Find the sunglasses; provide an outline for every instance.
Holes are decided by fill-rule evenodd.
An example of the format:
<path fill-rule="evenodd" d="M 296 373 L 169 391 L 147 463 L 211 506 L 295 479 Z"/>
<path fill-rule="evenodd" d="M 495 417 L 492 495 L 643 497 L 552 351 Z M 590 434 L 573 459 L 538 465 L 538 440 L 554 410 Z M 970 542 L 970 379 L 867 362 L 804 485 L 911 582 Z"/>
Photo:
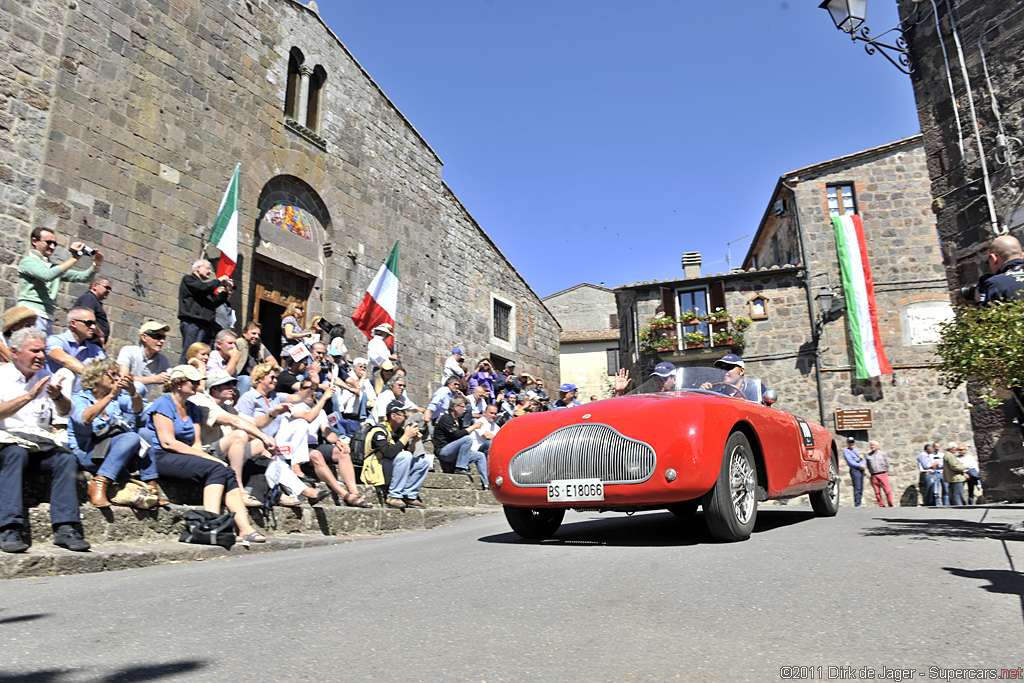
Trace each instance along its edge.
<path fill-rule="evenodd" d="M 56 247 L 58 245 L 57 241 L 51 240 L 39 240 L 48 246 L 52 247 Z"/>
<path fill-rule="evenodd" d="M 77 322 L 85 325 L 91 327 L 97 325 L 96 320 L 84 320 L 74 319 L 74 322 Z"/>
<path fill-rule="evenodd" d="M 166 340 L 166 334 L 160 333 L 146 333 L 146 335 L 152 339 L 157 340 Z"/>

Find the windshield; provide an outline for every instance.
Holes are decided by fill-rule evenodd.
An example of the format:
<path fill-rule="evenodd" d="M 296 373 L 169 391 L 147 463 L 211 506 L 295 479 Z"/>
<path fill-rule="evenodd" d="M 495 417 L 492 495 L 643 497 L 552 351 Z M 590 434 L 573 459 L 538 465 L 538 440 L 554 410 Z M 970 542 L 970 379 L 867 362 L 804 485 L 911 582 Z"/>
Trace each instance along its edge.
<path fill-rule="evenodd" d="M 763 386 L 760 380 L 745 376 L 736 376 L 728 377 L 726 371 L 711 367 L 686 367 L 676 369 L 674 373 L 666 378 L 652 376 L 627 394 L 632 395 L 652 394 L 681 391 L 702 391 L 721 394 L 756 402 L 761 402 Z"/>

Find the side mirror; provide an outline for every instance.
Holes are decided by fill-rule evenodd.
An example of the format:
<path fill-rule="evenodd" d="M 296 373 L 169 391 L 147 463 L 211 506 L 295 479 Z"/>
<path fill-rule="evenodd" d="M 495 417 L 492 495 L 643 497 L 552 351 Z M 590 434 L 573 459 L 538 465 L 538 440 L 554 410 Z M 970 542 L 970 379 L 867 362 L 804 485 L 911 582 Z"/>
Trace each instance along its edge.
<path fill-rule="evenodd" d="M 771 406 L 777 402 L 778 398 L 777 392 L 772 389 L 768 389 L 763 393 L 762 398 L 762 403 L 767 406 Z"/>

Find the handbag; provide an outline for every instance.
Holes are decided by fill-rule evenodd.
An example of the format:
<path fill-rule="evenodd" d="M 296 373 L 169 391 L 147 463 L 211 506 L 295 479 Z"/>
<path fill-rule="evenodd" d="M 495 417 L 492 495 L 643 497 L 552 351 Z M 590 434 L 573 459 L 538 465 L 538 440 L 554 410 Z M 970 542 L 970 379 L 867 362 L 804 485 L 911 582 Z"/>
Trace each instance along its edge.
<path fill-rule="evenodd" d="M 121 485 L 114 496 L 109 498 L 110 502 L 117 505 L 123 505 L 145 510 L 151 509 L 157 506 L 158 500 L 158 496 L 156 492 L 143 482 L 134 479 L 130 479 L 122 485 Z"/>
<path fill-rule="evenodd" d="M 179 538 L 180 542 L 211 545 L 219 545 L 226 548 L 231 548 L 236 540 L 234 514 L 230 512 L 220 514 L 203 510 L 189 510 L 184 517 L 185 526 Z"/>
<path fill-rule="evenodd" d="M 93 447 L 90 456 L 93 462 L 102 462 L 108 454 L 111 443 L 112 437 L 131 431 L 131 427 L 123 420 L 116 418 L 112 418 L 109 422 L 93 432 Z"/>

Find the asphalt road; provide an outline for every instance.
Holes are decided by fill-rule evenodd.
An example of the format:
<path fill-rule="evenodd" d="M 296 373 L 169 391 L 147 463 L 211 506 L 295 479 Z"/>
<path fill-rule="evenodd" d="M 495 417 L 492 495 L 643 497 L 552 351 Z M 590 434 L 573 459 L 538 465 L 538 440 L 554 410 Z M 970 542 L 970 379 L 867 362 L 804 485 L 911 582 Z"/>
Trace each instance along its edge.
<path fill-rule="evenodd" d="M 896 509 L 842 509 L 835 519 L 816 519 L 807 508 L 763 508 L 753 538 L 738 544 L 715 544 L 697 524 L 684 524 L 666 512 L 631 516 L 571 513 L 555 538 L 538 544 L 520 541 L 509 532 L 501 513 L 464 520 L 442 528 L 320 548 L 109 573 L 0 582 L 0 681 L 434 681 L 745 681 L 872 680 L 979 680 L 963 670 L 1015 668 L 1024 665 L 1024 581 L 1020 573 L 1024 536 L 1003 534 L 1001 525 L 1023 518 L 1022 508 Z"/>

